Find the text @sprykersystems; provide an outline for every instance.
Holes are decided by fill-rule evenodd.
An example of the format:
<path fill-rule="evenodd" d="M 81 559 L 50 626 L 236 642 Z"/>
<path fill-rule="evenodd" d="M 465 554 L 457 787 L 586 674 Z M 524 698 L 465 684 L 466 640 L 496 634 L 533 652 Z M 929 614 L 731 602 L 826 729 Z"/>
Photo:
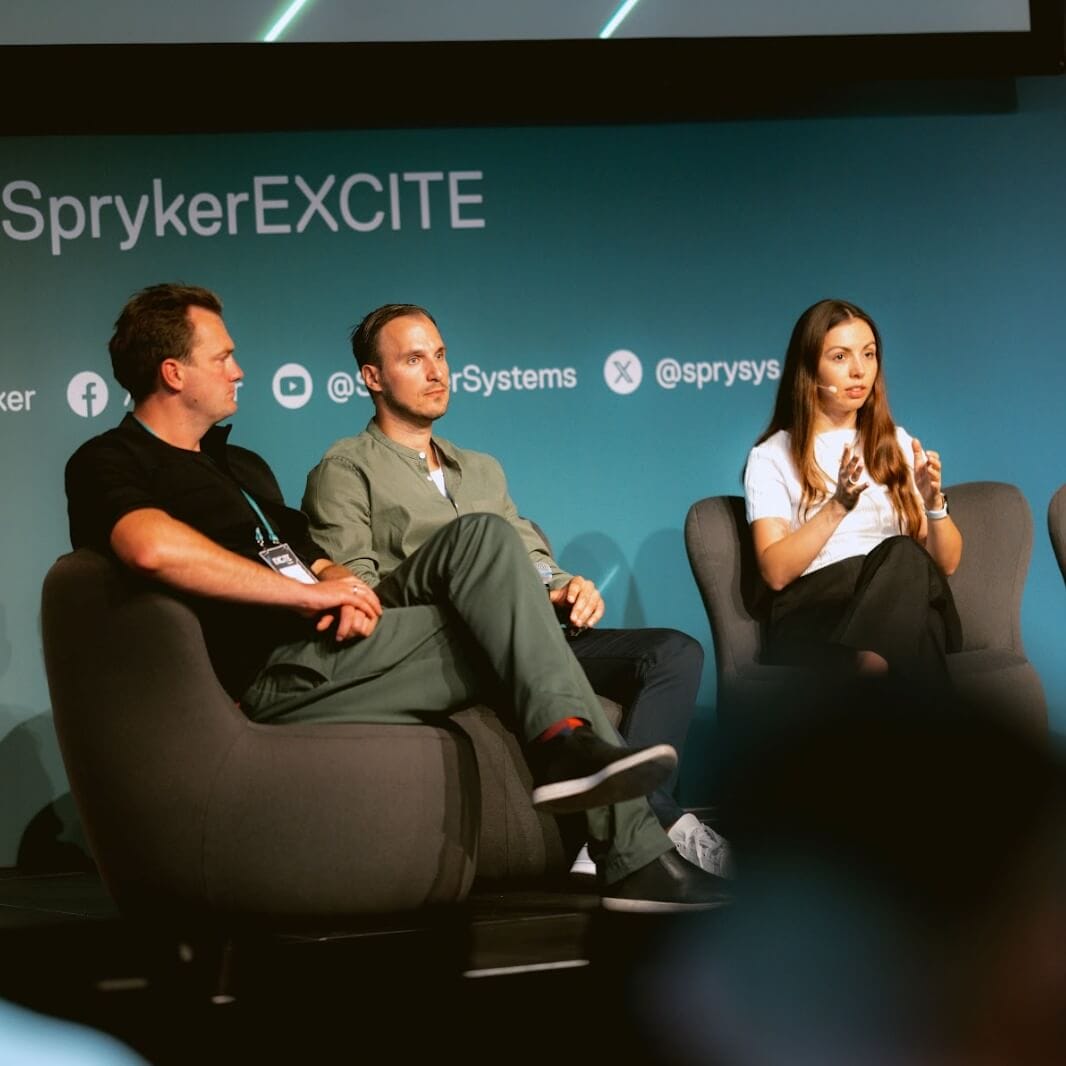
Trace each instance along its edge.
<path fill-rule="evenodd" d="M 512 392 L 530 392 L 559 389 L 574 390 L 579 386 L 578 370 L 573 367 L 511 368 L 488 370 L 473 363 L 451 369 L 450 386 L 453 393 L 463 392 L 487 398 L 499 393 Z M 775 360 L 703 361 L 689 362 L 667 359 L 657 363 L 656 381 L 663 389 L 672 390 L 679 384 L 693 385 L 698 389 L 714 384 L 729 388 L 739 381 L 757 386 L 765 380 L 777 380 L 780 374 L 779 362 Z M 346 371 L 336 371 L 328 376 L 326 392 L 335 403 L 347 403 L 354 395 L 365 399 L 370 396 L 361 380 Z M 660 370 L 665 362 L 672 366 L 665 381 L 661 376 Z M 680 378 L 672 379 L 673 366 L 680 367 Z"/>

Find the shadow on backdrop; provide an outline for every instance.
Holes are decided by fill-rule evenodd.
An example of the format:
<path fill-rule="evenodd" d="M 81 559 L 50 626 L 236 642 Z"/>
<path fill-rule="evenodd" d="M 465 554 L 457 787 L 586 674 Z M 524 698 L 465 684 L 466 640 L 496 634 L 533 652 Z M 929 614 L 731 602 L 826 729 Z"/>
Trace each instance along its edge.
<path fill-rule="evenodd" d="M 56 751 L 58 747 L 51 713 L 34 713 L 17 708 L 0 707 L 0 722 L 18 720 L 0 741 L 0 840 L 10 841 L 14 855 L 5 855 L 0 866 L 14 862 L 22 873 L 72 872 L 93 869 L 94 865 L 88 853 L 80 820 L 69 792 L 54 798 L 55 787 L 47 772 L 46 751 Z"/>
<path fill-rule="evenodd" d="M 568 543 L 557 558 L 561 567 L 571 573 L 583 576 L 593 581 L 601 592 L 613 624 L 625 629 L 646 626 L 645 615 L 632 569 L 617 542 L 603 533 L 588 532 L 579 535 Z"/>

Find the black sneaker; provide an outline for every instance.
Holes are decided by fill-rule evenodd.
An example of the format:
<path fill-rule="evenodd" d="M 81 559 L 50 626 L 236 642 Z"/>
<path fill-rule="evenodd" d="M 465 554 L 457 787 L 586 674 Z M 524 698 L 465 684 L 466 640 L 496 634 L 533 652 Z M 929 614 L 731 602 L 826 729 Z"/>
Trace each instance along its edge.
<path fill-rule="evenodd" d="M 726 880 L 700 869 L 672 850 L 603 889 L 601 904 L 607 910 L 635 913 L 670 913 L 691 912 L 715 908 L 731 902 Z"/>
<path fill-rule="evenodd" d="M 531 795 L 535 808 L 555 813 L 577 812 L 647 795 L 666 780 L 677 765 L 677 753 L 671 745 L 661 744 L 635 750 L 610 744 L 599 738 L 591 728 L 584 727 L 533 747 L 528 754 L 536 785 Z"/>

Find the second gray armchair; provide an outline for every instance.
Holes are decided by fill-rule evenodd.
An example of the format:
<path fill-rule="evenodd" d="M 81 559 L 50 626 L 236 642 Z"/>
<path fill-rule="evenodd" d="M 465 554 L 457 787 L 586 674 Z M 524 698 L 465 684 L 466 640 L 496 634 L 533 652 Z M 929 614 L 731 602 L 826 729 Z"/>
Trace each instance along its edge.
<path fill-rule="evenodd" d="M 1033 526 L 1031 511 L 1021 492 L 1011 484 L 986 481 L 947 486 L 953 516 L 965 541 L 962 563 L 949 581 L 963 625 L 963 650 L 947 657 L 951 676 L 962 698 L 972 698 L 1020 719 L 1037 731 L 1047 731 L 1047 708 L 1041 680 L 1025 654 L 1020 625 L 1021 599 L 1032 550 Z M 744 717 L 757 713 L 804 680 L 805 671 L 761 662 L 764 610 L 770 594 L 759 574 L 741 496 L 717 496 L 700 500 L 690 508 L 685 527 L 686 551 L 710 621 L 717 672 L 717 713 L 723 726 L 742 725 Z"/>

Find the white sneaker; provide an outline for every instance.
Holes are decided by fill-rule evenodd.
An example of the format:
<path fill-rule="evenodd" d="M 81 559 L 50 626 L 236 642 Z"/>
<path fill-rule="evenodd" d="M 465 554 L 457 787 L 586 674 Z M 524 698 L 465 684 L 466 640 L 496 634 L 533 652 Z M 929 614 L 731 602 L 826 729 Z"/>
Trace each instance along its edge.
<path fill-rule="evenodd" d="M 729 844 L 710 827 L 700 821 L 693 813 L 687 813 L 670 827 L 668 834 L 678 853 L 684 858 L 705 871 L 721 877 L 728 877 L 732 875 L 732 867 Z"/>
<path fill-rule="evenodd" d="M 595 864 L 590 858 L 587 844 L 583 844 L 569 871 L 573 875 L 589 876 L 594 877 L 597 873 Z"/>

